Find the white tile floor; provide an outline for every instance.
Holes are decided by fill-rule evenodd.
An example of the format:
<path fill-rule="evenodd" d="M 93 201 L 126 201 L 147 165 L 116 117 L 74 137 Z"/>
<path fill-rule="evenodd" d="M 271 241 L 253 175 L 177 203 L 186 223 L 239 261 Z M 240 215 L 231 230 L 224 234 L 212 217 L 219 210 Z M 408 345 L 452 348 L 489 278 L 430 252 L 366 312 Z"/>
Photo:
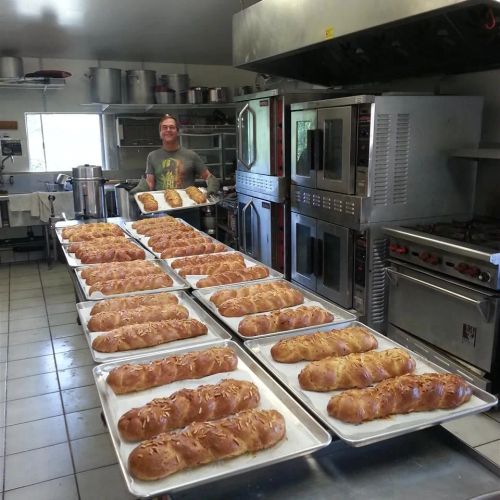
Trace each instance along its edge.
<path fill-rule="evenodd" d="M 93 362 L 81 328 L 76 322 L 75 300 L 72 285 L 65 265 L 57 265 L 50 271 L 43 262 L 0 266 L 0 478 L 2 485 L 2 499 L 9 500 L 32 498 L 39 500 L 125 500 L 133 498 L 126 490 L 107 431 L 100 418 L 100 404 L 91 373 Z M 489 414 L 465 418 L 445 425 L 450 431 L 500 465 L 500 410 Z"/>

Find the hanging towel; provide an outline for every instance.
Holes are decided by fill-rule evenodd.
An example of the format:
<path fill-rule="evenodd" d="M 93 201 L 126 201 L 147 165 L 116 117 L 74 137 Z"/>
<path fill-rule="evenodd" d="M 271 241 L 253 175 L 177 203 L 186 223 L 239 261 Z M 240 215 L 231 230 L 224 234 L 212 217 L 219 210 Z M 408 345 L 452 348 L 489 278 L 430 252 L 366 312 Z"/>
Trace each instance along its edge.
<path fill-rule="evenodd" d="M 9 223 L 11 227 L 28 226 L 41 224 L 39 217 L 33 217 L 31 213 L 32 201 L 33 194 L 15 194 L 9 195 L 8 209 L 9 213 Z"/>
<path fill-rule="evenodd" d="M 41 221 L 48 222 L 51 214 L 50 204 L 48 197 L 51 195 L 55 197 L 54 203 L 54 212 L 56 216 L 60 216 L 64 212 L 67 219 L 74 219 L 74 201 L 72 192 L 38 192 L 39 208 L 39 217 Z"/>

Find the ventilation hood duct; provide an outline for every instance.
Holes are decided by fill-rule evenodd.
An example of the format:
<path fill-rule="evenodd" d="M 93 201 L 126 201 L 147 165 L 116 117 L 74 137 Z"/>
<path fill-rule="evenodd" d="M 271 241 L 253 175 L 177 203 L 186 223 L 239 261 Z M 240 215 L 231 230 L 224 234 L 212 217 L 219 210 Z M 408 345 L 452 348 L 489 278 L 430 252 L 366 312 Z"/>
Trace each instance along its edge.
<path fill-rule="evenodd" d="M 418 76 L 470 72 L 500 67 L 500 0 L 262 0 L 233 16 L 233 63 L 236 67 L 328 86 L 366 83 Z"/>

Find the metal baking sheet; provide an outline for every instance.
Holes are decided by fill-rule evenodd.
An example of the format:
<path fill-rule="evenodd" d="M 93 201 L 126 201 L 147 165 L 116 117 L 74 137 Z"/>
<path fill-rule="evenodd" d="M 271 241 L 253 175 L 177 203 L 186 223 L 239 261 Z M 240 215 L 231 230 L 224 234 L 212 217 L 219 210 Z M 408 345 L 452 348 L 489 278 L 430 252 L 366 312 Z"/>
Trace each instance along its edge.
<path fill-rule="evenodd" d="M 158 210 L 152 211 L 145 211 L 143 203 L 139 200 L 138 196 L 144 193 L 135 193 L 134 197 L 142 214 L 152 214 L 166 212 L 172 212 L 192 208 L 202 207 L 214 205 L 219 202 L 218 198 L 211 201 L 207 201 L 207 203 L 198 204 L 191 199 L 186 193 L 185 189 L 176 189 L 182 200 L 183 204 L 181 207 L 171 207 L 166 201 L 164 195 L 164 191 L 148 191 L 155 199 L 158 203 Z M 206 188 L 198 188 L 206 195 L 207 192 Z"/>
<path fill-rule="evenodd" d="M 173 279 L 173 285 L 170 287 L 159 288 L 150 290 L 143 290 L 119 294 L 105 295 L 100 292 L 94 292 L 91 296 L 89 293 L 90 287 L 81 276 L 81 272 L 84 268 L 93 266 L 85 266 L 74 268 L 73 269 L 77 277 L 79 283 L 82 289 L 86 300 L 94 301 L 97 300 L 136 295 L 155 293 L 166 291 L 170 291 L 181 290 L 189 288 L 187 284 L 177 276 L 163 260 L 155 260 L 151 262 L 161 267 L 165 273 Z"/>
<path fill-rule="evenodd" d="M 90 264 L 86 264 L 82 263 L 80 259 L 76 258 L 75 254 L 68 251 L 69 244 L 64 242 L 61 246 L 66 258 L 68 266 L 72 267 L 87 266 L 95 265 L 102 263 Z M 154 260 L 156 257 L 148 249 L 144 249 L 139 243 L 132 239 L 127 235 L 125 239 L 126 240 L 137 246 L 145 251 L 145 260 Z M 118 262 L 117 260 L 112 262 Z"/>
<path fill-rule="evenodd" d="M 206 324 L 208 328 L 207 335 L 165 343 L 157 346 L 113 353 L 104 353 L 96 351 L 92 347 L 92 341 L 98 336 L 107 332 L 90 332 L 87 325 L 91 316 L 90 312 L 92 308 L 96 303 L 91 301 L 79 303 L 77 305 L 77 311 L 93 358 L 95 362 L 99 363 L 136 356 L 142 354 L 153 354 L 159 352 L 167 352 L 180 347 L 197 345 L 221 339 L 228 339 L 232 336 L 214 320 L 209 314 L 184 292 L 170 292 L 179 298 L 179 304 L 187 308 L 189 312 L 189 319 L 196 319 Z"/>
<path fill-rule="evenodd" d="M 283 274 L 259 262 L 245 254 L 235 251 L 228 247 L 228 253 L 239 253 L 243 256 L 247 267 L 252 267 L 258 265 L 268 268 L 269 274 L 267 277 L 238 283 L 229 285 L 224 285 L 221 287 L 234 286 L 242 286 L 245 284 L 254 284 L 257 282 L 261 282 L 283 277 Z M 182 277 L 177 274 L 177 269 L 173 269 L 171 270 L 190 287 L 196 290 L 198 289 L 206 291 L 215 289 L 216 287 L 199 288 L 196 283 L 201 279 L 206 277 L 209 275 L 187 275 L 186 277 Z M 173 261 L 185 257 L 177 257 L 166 259 L 167 264 L 170 266 Z M 203 254 L 206 255 L 213 255 L 211 254 Z M 220 288 L 220 286 L 216 288 Z"/>
<path fill-rule="evenodd" d="M 443 423 L 450 420 L 472 414 L 483 412 L 494 406 L 498 402 L 496 397 L 474 386 L 472 400 L 455 409 L 418 412 L 398 415 L 366 422 L 356 425 L 343 422 L 328 415 L 327 406 L 329 398 L 344 391 L 332 391 L 323 393 L 303 390 L 300 386 L 298 380 L 298 374 L 309 363 L 305 361 L 296 363 L 279 363 L 273 360 L 270 352 L 273 345 L 282 339 L 296 336 L 296 334 L 284 334 L 271 338 L 260 338 L 244 342 L 244 346 L 262 363 L 314 414 L 338 436 L 352 446 L 359 447 Z M 301 334 L 311 334 L 317 331 L 323 331 L 351 326 L 362 326 L 375 335 L 379 344 L 377 351 L 385 350 L 390 348 L 399 347 L 408 352 L 416 361 L 415 375 L 431 372 L 447 372 L 439 366 L 359 322 L 352 323 L 330 327 L 311 328 Z"/>
<path fill-rule="evenodd" d="M 82 223 L 82 221 L 74 220 L 76 221 L 65 221 L 64 225 L 57 223 L 58 224 L 55 229 L 56 236 L 61 244 L 68 244 L 70 243 L 69 239 L 64 239 L 62 236 L 63 229 L 69 227 L 87 224 L 102 222 L 108 222 L 104 220 L 96 220 L 89 222 Z M 126 231 L 123 231 L 123 227 L 119 224 L 115 222 L 109 222 L 115 225 L 122 229 L 124 236 L 127 237 Z"/>
<path fill-rule="evenodd" d="M 218 318 L 225 324 L 239 337 L 244 340 L 257 338 L 254 336 L 244 336 L 238 332 L 239 322 L 246 318 L 269 313 L 259 313 L 236 317 L 226 317 L 221 315 L 215 305 L 209 299 L 216 291 L 249 286 L 255 282 L 246 282 L 233 285 L 227 285 L 218 287 L 194 290 L 193 295 L 196 297 Z M 332 325 L 355 320 L 356 316 L 350 312 L 342 308 L 295 284 L 282 279 L 268 280 L 268 282 L 285 282 L 292 287 L 302 292 L 304 296 L 304 303 L 301 305 L 322 307 L 334 315 L 334 320 L 324 325 Z M 264 337 L 275 336 L 282 332 L 259 335 L 258 338 Z M 300 332 L 309 329 L 310 327 L 286 331 L 289 332 Z M 282 310 L 290 310 L 301 306 L 294 306 L 281 309 Z"/>
<path fill-rule="evenodd" d="M 329 433 L 321 426 L 254 360 L 238 345 L 232 341 L 222 341 L 191 348 L 185 348 L 172 351 L 168 355 L 178 355 L 215 346 L 232 348 L 238 356 L 238 366 L 235 371 L 216 374 L 196 380 L 185 380 L 131 394 L 117 396 L 106 383 L 107 373 L 124 362 L 105 363 L 94 368 L 93 374 L 112 440 L 125 481 L 129 490 L 133 495 L 141 497 L 155 497 L 167 492 L 171 493 L 280 462 L 311 453 L 328 445 L 332 439 Z M 183 388 L 193 389 L 203 384 L 215 384 L 227 378 L 251 381 L 256 384 L 261 396 L 260 409 L 276 409 L 285 417 L 287 431 L 286 437 L 272 448 L 222 461 L 179 472 L 161 480 L 155 481 L 137 481 L 129 474 L 127 464 L 129 455 L 138 443 L 129 443 L 122 440 L 117 428 L 117 423 L 121 415 L 132 408 L 144 405 L 154 398 L 165 397 Z M 147 363 L 165 356 L 157 354 L 128 359 L 127 363 Z"/>

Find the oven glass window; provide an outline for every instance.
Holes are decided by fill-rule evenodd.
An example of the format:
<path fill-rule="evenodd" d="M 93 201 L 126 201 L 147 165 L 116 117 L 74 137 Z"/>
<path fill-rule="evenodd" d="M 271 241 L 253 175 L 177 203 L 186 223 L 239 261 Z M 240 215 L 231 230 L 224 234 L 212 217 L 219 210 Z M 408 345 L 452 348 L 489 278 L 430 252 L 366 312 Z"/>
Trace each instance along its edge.
<path fill-rule="evenodd" d="M 311 129 L 312 125 L 312 121 L 296 121 L 296 167 L 297 175 L 306 176 L 310 176 L 310 160 L 309 162 L 310 153 L 307 142 L 307 131 Z"/>
<path fill-rule="evenodd" d="M 246 165 L 250 165 L 254 160 L 253 156 L 254 140 L 254 136 L 253 132 L 254 128 L 254 118 L 253 114 L 248 109 L 242 114 L 240 123 L 241 129 L 241 144 L 240 149 L 241 159 Z"/>
<path fill-rule="evenodd" d="M 324 177 L 328 179 L 340 180 L 342 175 L 342 152 L 343 130 L 343 120 L 339 119 L 332 119 L 330 120 L 325 120 L 324 147 Z"/>
<path fill-rule="evenodd" d="M 304 275 L 308 275 L 312 274 L 313 270 L 312 248 L 311 247 L 312 241 L 311 227 L 297 223 L 296 228 L 296 269 L 298 274 Z"/>
<path fill-rule="evenodd" d="M 333 290 L 339 291 L 340 289 L 341 255 L 341 241 L 339 237 L 326 233 L 324 233 L 323 263 L 324 285 Z M 344 263 L 345 266 L 348 263 Z"/>

